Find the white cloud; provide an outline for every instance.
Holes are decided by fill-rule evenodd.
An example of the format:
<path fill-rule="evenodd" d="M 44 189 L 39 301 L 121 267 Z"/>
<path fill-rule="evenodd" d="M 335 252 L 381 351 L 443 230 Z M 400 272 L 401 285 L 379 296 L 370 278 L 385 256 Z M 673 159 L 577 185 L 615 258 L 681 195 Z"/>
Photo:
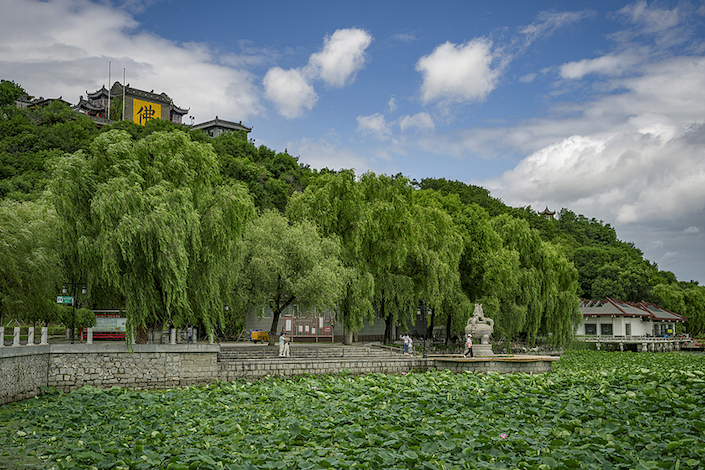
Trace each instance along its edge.
<path fill-rule="evenodd" d="M 499 75 L 499 71 L 491 66 L 494 59 L 491 51 L 492 43 L 488 39 L 478 38 L 462 45 L 458 45 L 448 42 L 439 46 L 430 54 L 419 59 L 415 69 L 423 74 L 423 83 L 421 87 L 422 101 L 426 104 L 430 102 L 453 103 L 460 103 L 484 100 L 489 93 L 495 88 Z"/>
<path fill-rule="evenodd" d="M 346 169 L 354 169 L 357 174 L 361 174 L 371 169 L 369 161 L 348 148 L 342 147 L 336 143 L 325 140 L 318 140 L 302 139 L 301 141 L 287 144 L 292 154 L 301 154 L 299 162 L 318 169 L 327 168 L 335 170 Z"/>
<path fill-rule="evenodd" d="M 692 226 L 688 226 L 684 231 L 684 233 L 689 234 L 698 234 L 700 233 L 700 229 L 698 227 Z"/>
<path fill-rule="evenodd" d="M 412 43 L 417 40 L 416 36 L 414 34 L 406 33 L 397 33 L 393 35 L 392 34 L 392 39 L 396 41 L 405 43 L 409 44 Z"/>
<path fill-rule="evenodd" d="M 355 80 L 356 73 L 365 65 L 365 51 L 372 41 L 372 37 L 368 32 L 355 28 L 337 30 L 332 35 L 325 38 L 323 49 L 319 52 L 312 54 L 309 60 L 309 67 L 315 70 L 315 75 L 331 87 L 343 87 Z"/>
<path fill-rule="evenodd" d="M 287 118 L 293 118 L 298 117 L 302 113 L 304 109 L 312 109 L 318 98 L 313 86 L 309 84 L 301 70 L 297 69 L 284 70 L 278 67 L 274 67 L 269 70 L 265 76 L 263 82 L 266 98 L 275 103 L 280 114 Z"/>
<path fill-rule="evenodd" d="M 322 50 L 310 56 L 308 64 L 304 67 L 285 70 L 278 67 L 271 68 L 265 76 L 264 83 L 266 97 L 275 104 L 281 115 L 290 119 L 300 116 L 305 109 L 312 109 L 318 98 L 312 83 L 317 80 L 323 81 L 326 85 L 334 87 L 343 87 L 351 83 L 355 80 L 357 72 L 363 68 L 365 61 L 365 51 L 373 39 L 368 32 L 354 28 L 337 30 L 332 35 L 325 38 Z"/>
<path fill-rule="evenodd" d="M 388 140 L 391 134 L 391 130 L 384 117 L 381 113 L 377 113 L 367 116 L 359 116 L 356 118 L 358 123 L 357 131 L 366 134 L 371 134 L 381 140 Z"/>
<path fill-rule="evenodd" d="M 585 59 L 564 64 L 560 67 L 560 74 L 563 79 L 582 79 L 586 74 L 595 73 L 605 75 L 619 76 L 627 70 L 631 70 L 639 61 L 640 58 L 629 53 L 622 54 L 609 54 L 593 59 Z"/>
<path fill-rule="evenodd" d="M 414 128 L 423 131 L 432 129 L 436 126 L 432 118 L 428 113 L 424 112 L 420 112 L 412 116 L 406 115 L 400 118 L 399 123 L 402 133 L 409 129 Z"/>
<path fill-rule="evenodd" d="M 397 110 L 396 97 L 393 95 L 392 95 L 387 104 L 387 105 L 389 112 L 393 112 Z"/>
<path fill-rule="evenodd" d="M 178 106 L 188 108 L 198 121 L 212 119 L 216 114 L 234 120 L 246 120 L 262 112 L 259 93 L 252 74 L 244 69 L 236 69 L 220 65 L 209 47 L 199 44 L 170 41 L 139 31 L 139 25 L 127 11 L 102 3 L 95 3 L 85 0 L 42 1 L 30 0 L 16 0 L 3 3 L 3 11 L 0 17 L 0 68 L 4 78 L 18 82 L 31 94 L 38 96 L 55 97 L 61 96 L 69 102 L 77 102 L 79 96 L 108 84 L 108 61 L 112 61 L 112 81 L 122 80 L 122 69 L 126 69 L 127 82 L 133 87 L 167 93 Z M 128 2 L 131 10 L 138 8 L 140 4 Z"/>
<path fill-rule="evenodd" d="M 537 21 L 520 29 L 520 33 L 524 36 L 524 48 L 541 37 L 545 37 L 556 31 L 556 30 L 577 22 L 587 17 L 594 16 L 594 13 L 589 11 L 569 12 L 547 12 L 539 13 Z"/>
<path fill-rule="evenodd" d="M 619 12 L 627 17 L 634 23 L 642 27 L 644 33 L 660 33 L 675 28 L 679 23 L 680 14 L 678 8 L 671 10 L 664 9 L 653 6 L 649 7 L 646 1 L 640 0 L 622 8 Z"/>

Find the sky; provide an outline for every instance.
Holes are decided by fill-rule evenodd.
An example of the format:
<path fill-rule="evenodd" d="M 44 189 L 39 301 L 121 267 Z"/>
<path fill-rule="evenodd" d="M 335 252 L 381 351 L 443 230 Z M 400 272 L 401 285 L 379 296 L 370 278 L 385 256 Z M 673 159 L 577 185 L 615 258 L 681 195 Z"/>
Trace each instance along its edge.
<path fill-rule="evenodd" d="M 0 78 L 16 81 L 33 96 L 60 97 L 72 103 L 112 81 L 126 80 L 131 87 L 168 94 L 177 106 L 190 109 L 185 122 L 201 123 L 217 117 L 250 126 L 255 144 L 287 152 L 313 168 L 354 168 L 356 173 L 401 174 L 411 179 L 444 178 L 484 187 L 509 206 L 560 211 L 562 207 L 613 226 L 620 240 L 632 242 L 660 269 L 673 272 L 679 280 L 705 282 L 705 7 L 704 1 L 541 0 L 529 1 L 299 1 L 73 0 L 0 0 Z"/>

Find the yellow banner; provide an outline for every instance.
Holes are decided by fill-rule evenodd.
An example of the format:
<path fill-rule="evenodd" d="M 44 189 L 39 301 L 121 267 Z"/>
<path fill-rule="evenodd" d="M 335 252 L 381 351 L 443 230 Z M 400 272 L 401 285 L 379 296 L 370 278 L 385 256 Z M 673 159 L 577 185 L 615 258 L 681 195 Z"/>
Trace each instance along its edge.
<path fill-rule="evenodd" d="M 151 119 L 161 119 L 161 105 L 137 99 L 133 99 L 133 122 L 139 125 L 144 125 Z"/>

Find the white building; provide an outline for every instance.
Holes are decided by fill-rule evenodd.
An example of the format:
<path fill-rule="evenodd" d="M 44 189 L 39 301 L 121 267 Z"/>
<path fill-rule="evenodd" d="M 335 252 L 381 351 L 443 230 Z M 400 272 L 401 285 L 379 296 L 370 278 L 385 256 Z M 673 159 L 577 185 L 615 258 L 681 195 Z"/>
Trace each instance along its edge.
<path fill-rule="evenodd" d="M 644 336 L 659 337 L 675 335 L 676 329 L 676 324 L 685 322 L 688 318 L 669 311 L 647 302 L 625 302 L 615 299 L 607 298 L 603 300 L 583 300 L 580 305 L 580 310 L 583 316 L 583 322 L 579 327 L 576 333 L 577 336 L 617 337 Z"/>

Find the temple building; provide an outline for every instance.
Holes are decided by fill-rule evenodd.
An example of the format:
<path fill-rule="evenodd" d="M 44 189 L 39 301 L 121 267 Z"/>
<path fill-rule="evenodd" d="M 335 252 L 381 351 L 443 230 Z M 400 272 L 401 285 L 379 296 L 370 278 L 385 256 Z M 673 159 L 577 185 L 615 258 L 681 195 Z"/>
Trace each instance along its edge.
<path fill-rule="evenodd" d="M 124 119 L 144 126 L 150 119 L 158 119 L 167 120 L 177 124 L 182 124 L 182 118 L 189 110 L 175 105 L 172 100 L 166 93 L 156 94 L 153 90 L 149 92 L 130 87 L 129 84 L 123 87 L 121 83 L 115 82 L 109 91 L 104 86 L 92 94 L 87 92 L 86 100 L 82 95 L 78 104 L 71 108 L 76 111 L 98 119 L 109 119 L 108 107 L 110 102 L 120 102 L 118 119 L 122 119 L 124 109 Z M 125 102 L 122 106 L 123 94 Z"/>
<path fill-rule="evenodd" d="M 538 213 L 538 215 L 540 215 L 544 217 L 544 218 L 548 220 L 552 220 L 554 219 L 555 211 L 550 211 L 547 206 L 544 211 Z"/>
<path fill-rule="evenodd" d="M 249 128 L 243 125 L 241 121 L 238 123 L 220 119 L 216 115 L 215 119 L 203 123 L 192 125 L 191 129 L 203 131 L 205 135 L 212 137 L 217 137 L 223 133 L 232 132 L 245 132 L 246 135 L 251 132 L 252 128 Z"/>

